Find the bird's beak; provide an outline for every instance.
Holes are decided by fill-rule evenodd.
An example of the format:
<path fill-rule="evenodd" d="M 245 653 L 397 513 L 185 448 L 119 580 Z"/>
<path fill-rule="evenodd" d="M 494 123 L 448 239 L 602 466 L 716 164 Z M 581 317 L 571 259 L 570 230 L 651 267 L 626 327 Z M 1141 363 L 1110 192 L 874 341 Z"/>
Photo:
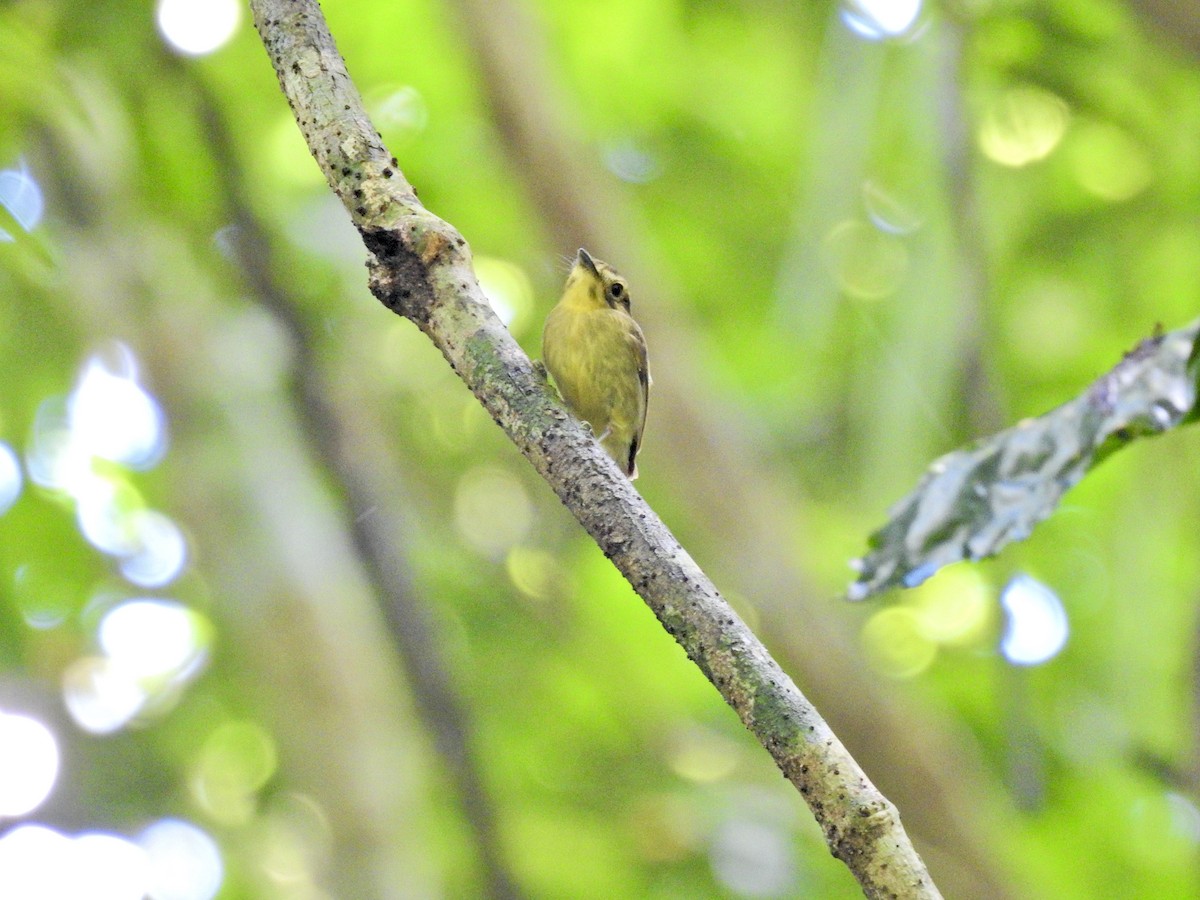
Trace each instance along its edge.
<path fill-rule="evenodd" d="M 594 261 L 588 252 L 583 248 L 579 248 L 577 256 L 577 265 L 581 265 L 597 278 L 600 278 L 600 274 Z"/>

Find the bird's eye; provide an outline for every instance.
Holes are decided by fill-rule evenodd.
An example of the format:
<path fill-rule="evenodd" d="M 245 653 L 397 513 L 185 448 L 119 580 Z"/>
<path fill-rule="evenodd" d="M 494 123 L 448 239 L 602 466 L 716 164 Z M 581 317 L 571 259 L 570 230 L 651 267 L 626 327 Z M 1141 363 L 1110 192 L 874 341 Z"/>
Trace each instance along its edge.
<path fill-rule="evenodd" d="M 620 282 L 613 282 L 608 289 L 608 294 L 611 299 L 615 301 L 620 301 L 625 294 L 624 287 Z"/>

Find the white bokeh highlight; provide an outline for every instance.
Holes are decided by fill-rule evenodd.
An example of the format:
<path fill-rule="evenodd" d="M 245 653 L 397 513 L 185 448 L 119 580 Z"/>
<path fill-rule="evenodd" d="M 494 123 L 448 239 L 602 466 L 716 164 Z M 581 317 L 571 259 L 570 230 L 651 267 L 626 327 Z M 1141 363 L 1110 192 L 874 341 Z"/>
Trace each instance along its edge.
<path fill-rule="evenodd" d="M 0 896 L 7 900 L 144 900 L 148 897 L 158 900 L 147 892 L 151 882 L 148 854 L 141 846 L 117 835 L 99 832 L 88 832 L 72 838 L 44 825 L 26 824 L 13 829 L 0 838 Z"/>
<path fill-rule="evenodd" d="M 1022 574 L 1011 579 L 1001 592 L 1000 601 L 1006 615 L 1006 626 L 1000 642 L 1000 649 L 1005 658 L 1015 665 L 1030 666 L 1045 663 L 1058 654 L 1065 646 L 1069 633 L 1069 625 L 1066 611 L 1056 593 L 1046 585 L 1029 575 Z"/>
<path fill-rule="evenodd" d="M 219 848 L 211 836 L 193 824 L 175 819 L 163 819 L 149 826 L 139 838 L 138 842 L 147 855 L 149 867 L 149 896 L 155 900 L 213 900 L 220 888 L 223 880 L 224 870 Z"/>
<path fill-rule="evenodd" d="M 57 741 L 47 726 L 36 719 L 25 715 L 0 712 L 0 817 L 15 817 L 25 815 L 39 807 L 49 796 L 57 779 L 60 763 L 60 754 Z M 2 883 L 0 883 L 0 896 L 5 896 Z"/>
<path fill-rule="evenodd" d="M 847 0 L 840 13 L 843 22 L 852 33 L 865 40 L 876 41 L 909 36 L 917 26 L 922 7 L 922 0 Z"/>
<path fill-rule="evenodd" d="M 42 191 L 35 179 L 23 168 L 0 171 L 0 206 L 4 207 L 21 228 L 28 232 L 37 227 L 44 215 L 45 203 Z M 15 240 L 14 236 L 0 226 L 0 243 L 11 242 Z"/>
<path fill-rule="evenodd" d="M 156 18 L 160 34 L 171 48 L 184 55 L 199 56 L 210 54 L 221 48 L 233 38 L 241 21 L 241 4 L 234 0 L 159 0 Z"/>
<path fill-rule="evenodd" d="M 78 383 L 68 402 L 68 424 L 72 440 L 87 454 L 138 469 L 148 468 L 158 461 L 164 449 L 165 437 L 163 415 L 156 400 L 139 385 L 136 361 L 131 351 L 123 344 L 116 344 L 114 353 L 105 356 L 98 354 L 87 359 Z"/>
<path fill-rule="evenodd" d="M 106 657 L 88 656 L 77 659 L 67 667 L 63 674 L 63 698 L 68 712 L 77 725 L 92 734 L 110 734 L 125 726 L 141 711 L 150 697 L 135 674 Z"/>
<path fill-rule="evenodd" d="M 189 669 L 201 651 L 196 616 L 181 604 L 172 601 L 136 599 L 118 605 L 105 614 L 98 629 L 98 643 L 112 664 L 138 679 L 170 676 Z"/>
<path fill-rule="evenodd" d="M 137 510 L 129 516 L 128 527 L 132 535 L 131 547 L 121 560 L 120 569 L 125 578 L 134 584 L 146 588 L 165 586 L 177 578 L 187 561 L 187 543 L 178 525 L 166 515 L 153 510 Z"/>
<path fill-rule="evenodd" d="M 9 510 L 21 494 L 23 480 L 18 457 L 12 448 L 6 443 L 0 441 L 0 516 Z"/>

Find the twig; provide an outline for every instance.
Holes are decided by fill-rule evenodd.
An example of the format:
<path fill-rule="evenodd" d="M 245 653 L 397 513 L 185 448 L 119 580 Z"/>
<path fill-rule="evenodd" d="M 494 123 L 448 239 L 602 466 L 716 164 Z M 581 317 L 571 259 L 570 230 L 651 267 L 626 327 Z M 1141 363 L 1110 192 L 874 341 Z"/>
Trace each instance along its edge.
<path fill-rule="evenodd" d="M 875 788 L 813 708 L 594 440 L 557 402 L 528 359 L 490 309 L 474 277 L 466 243 L 453 227 L 426 211 L 371 124 L 314 0 L 251 0 L 256 26 L 308 145 L 332 189 L 343 202 L 371 254 L 370 287 L 383 304 L 421 327 L 454 369 L 718 690 L 805 798 L 823 828 L 832 852 L 850 868 L 868 897 L 941 897 L 902 827 L 895 807 Z"/>

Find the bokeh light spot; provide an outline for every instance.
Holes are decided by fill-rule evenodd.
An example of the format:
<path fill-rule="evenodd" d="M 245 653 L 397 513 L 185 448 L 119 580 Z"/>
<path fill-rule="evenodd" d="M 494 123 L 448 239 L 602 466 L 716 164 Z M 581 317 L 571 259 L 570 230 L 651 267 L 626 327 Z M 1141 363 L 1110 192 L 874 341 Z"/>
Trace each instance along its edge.
<path fill-rule="evenodd" d="M 1045 158 L 1059 145 L 1066 131 L 1069 119 L 1069 108 L 1061 98 L 1047 91 L 1031 86 L 1022 86 L 1008 89 L 993 104 L 983 117 L 978 137 L 982 151 L 987 157 L 1000 164 L 1011 167 L 1020 167 Z"/>
<path fill-rule="evenodd" d="M 864 624 L 861 635 L 862 644 L 866 656 L 882 673 L 895 678 L 911 678 L 926 670 L 933 662 L 937 653 L 937 644 L 925 634 L 921 617 L 914 610 L 905 606 L 893 606 L 878 611 Z"/>
<path fill-rule="evenodd" d="M 76 895 L 70 894 L 72 875 L 70 868 L 73 846 L 70 838 L 50 828 L 41 825 L 27 824 L 15 827 L 0 838 L 0 889 L 7 900 L 68 900 Z"/>
<path fill-rule="evenodd" d="M 138 842 L 145 852 L 148 860 L 149 878 L 149 896 L 154 900 L 211 900 L 218 892 L 223 880 L 223 864 L 218 845 L 207 833 L 190 823 L 173 819 L 163 819 L 149 826 L 140 836 Z"/>
<path fill-rule="evenodd" d="M 63 396 L 46 398 L 39 406 L 35 415 L 26 460 L 29 476 L 33 482 L 47 488 L 68 491 L 79 481 L 92 475 L 90 459 L 78 444 L 73 443 L 67 419 L 67 402 Z"/>
<path fill-rule="evenodd" d="M 498 316 L 511 331 L 518 332 L 528 318 L 533 305 L 533 289 L 528 277 L 522 268 L 512 263 L 492 257 L 478 256 L 475 260 L 475 269 L 483 292 Z"/>
<path fill-rule="evenodd" d="M 1059 377 L 1091 349 L 1088 339 L 1097 300 L 1091 293 L 1087 284 L 1060 276 L 1047 274 L 1018 277 L 1008 293 L 1006 320 L 1003 325 L 1005 344 L 1028 376 L 1042 378 Z"/>
<path fill-rule="evenodd" d="M 137 678 L 154 678 L 175 674 L 191 668 L 201 654 L 203 645 L 197 615 L 180 604 L 171 601 L 140 599 L 123 603 L 109 610 L 102 619 L 98 631 L 98 641 L 101 648 L 113 663 Z"/>
<path fill-rule="evenodd" d="M 406 390 L 422 393 L 431 389 L 444 379 L 444 374 L 436 369 L 445 368 L 427 364 L 432 360 L 431 351 L 436 352 L 429 341 L 408 321 L 398 317 L 385 328 L 377 329 L 372 332 L 373 361 Z"/>
<path fill-rule="evenodd" d="M 903 281 L 908 269 L 908 252 L 902 241 L 894 235 L 887 234 L 867 223 L 855 220 L 846 220 L 834 226 L 827 234 L 822 244 L 822 257 L 827 269 L 841 290 L 851 297 L 870 300 L 881 299 L 894 293 Z"/>
<path fill-rule="evenodd" d="M 130 348 L 116 341 L 84 362 L 76 387 L 68 397 L 47 397 L 37 410 L 26 456 L 29 477 L 37 484 L 67 494 L 74 502 L 78 527 L 85 538 L 100 551 L 121 558 L 121 573 L 141 587 L 162 587 L 178 576 L 186 560 L 186 543 L 180 530 L 166 515 L 149 510 L 126 469 L 147 469 L 161 460 L 166 446 L 165 416 L 156 400 L 138 384 L 137 362 Z M 0 513 L 9 478 L 4 477 L 12 452 L 0 443 Z"/>
<path fill-rule="evenodd" d="M 569 574 L 563 571 L 556 558 L 551 554 L 544 551 L 514 545 L 506 557 L 506 571 L 514 586 L 523 594 L 537 600 L 546 600 L 553 597 L 569 595 L 573 588 Z"/>
<path fill-rule="evenodd" d="M 463 397 L 457 384 L 442 383 L 439 390 L 432 391 L 422 398 L 424 410 L 429 418 L 426 434 L 445 450 L 460 450 L 474 441 L 483 422 L 480 406 L 470 398 Z"/>
<path fill-rule="evenodd" d="M 291 793 L 273 799 L 266 816 L 266 832 L 260 864 L 267 875 L 275 884 L 286 885 L 300 895 L 306 890 L 314 890 L 322 869 L 332 855 L 333 834 L 327 815 L 318 803 L 307 795 Z"/>
<path fill-rule="evenodd" d="M 288 238 L 303 250 L 320 259 L 326 260 L 342 268 L 347 274 L 362 263 L 362 241 L 337 198 L 327 190 L 313 193 L 291 211 L 283 224 Z M 312 164 L 312 159 L 306 155 L 304 159 L 308 169 L 319 172 Z M 296 131 L 295 123 L 291 121 L 292 132 Z M 299 149 L 306 150 L 302 141 Z M 289 352 L 293 348 L 284 345 Z"/>
<path fill-rule="evenodd" d="M 645 184 L 657 178 L 661 172 L 661 167 L 655 156 L 643 149 L 630 139 L 624 139 L 608 145 L 603 152 L 603 159 L 607 168 L 621 180 L 635 184 Z"/>
<path fill-rule="evenodd" d="M 644 792 L 627 813 L 638 854 L 647 862 L 657 866 L 670 863 L 678 863 L 695 856 L 706 841 L 705 825 L 696 814 L 693 805 L 678 794 L 656 794 Z"/>
<path fill-rule="evenodd" d="M 1195 854 L 1200 823 L 1200 813 L 1192 801 L 1178 792 L 1151 789 L 1134 798 L 1122 822 L 1124 833 L 1121 838 L 1129 848 L 1132 857 L 1148 867 L 1166 866 L 1183 855 Z"/>
<path fill-rule="evenodd" d="M 105 657 L 81 657 L 68 666 L 63 674 L 63 690 L 64 702 L 70 715 L 81 728 L 93 734 L 108 734 L 120 729 L 133 719 L 146 703 L 148 696 L 136 676 Z"/>
<path fill-rule="evenodd" d="M 682 778 L 698 783 L 712 783 L 727 778 L 736 768 L 739 758 L 736 746 L 719 734 L 699 729 L 689 729 L 678 734 L 673 738 L 669 761 L 672 770 Z"/>
<path fill-rule="evenodd" d="M 780 825 L 739 818 L 724 823 L 717 829 L 710 852 L 710 862 L 716 879 L 736 896 L 774 897 L 791 895 L 796 886 L 797 873 L 790 835 Z"/>
<path fill-rule="evenodd" d="M 32 231 L 40 222 L 44 214 L 44 199 L 40 187 L 30 174 L 22 169 L 0 170 L 0 203 L 26 232 Z M 11 242 L 15 240 L 14 236 L 4 229 L 0 227 L 0 242 Z"/>
<path fill-rule="evenodd" d="M 841 10 L 840 15 L 845 25 L 855 34 L 864 39 L 874 41 L 905 36 L 911 33 L 917 23 L 922 7 L 921 0 L 847 0 Z"/>
<path fill-rule="evenodd" d="M 908 235 L 918 230 L 924 223 L 916 199 L 907 192 L 893 185 L 887 185 L 877 179 L 869 179 L 863 183 L 862 194 L 865 209 L 872 224 L 882 232 L 897 235 Z"/>
<path fill-rule="evenodd" d="M 141 509 L 132 513 L 127 524 L 130 533 L 132 547 L 122 559 L 120 565 L 121 572 L 129 581 L 141 587 L 163 587 L 175 579 L 182 570 L 187 558 L 187 546 L 182 532 L 172 519 L 159 512 Z"/>
<path fill-rule="evenodd" d="M 241 5 L 235 0 L 159 0 L 157 11 L 157 20 L 159 31 L 168 44 L 175 50 L 185 55 L 198 56 L 209 54 L 219 49 L 231 40 L 241 21 Z"/>
<path fill-rule="evenodd" d="M 134 486 L 115 473 L 111 476 L 94 475 L 75 479 L 72 492 L 77 502 L 76 512 L 79 528 L 84 537 L 96 548 L 111 555 L 124 556 L 136 550 L 133 534 L 128 526 L 132 516 L 143 508 L 143 498 Z"/>
<path fill-rule="evenodd" d="M 428 122 L 428 106 L 421 92 L 411 85 L 387 85 L 373 88 L 364 99 L 373 122 L 389 144 L 399 144 L 425 130 Z"/>
<path fill-rule="evenodd" d="M 143 847 L 116 835 L 91 831 L 72 838 L 42 825 L 29 824 L 16 827 L 0 838 L 0 895 L 6 900 L 169 900 L 149 893 L 150 873 L 148 856 Z"/>
<path fill-rule="evenodd" d="M 1007 616 L 1006 628 L 1001 640 L 1000 649 L 1007 660 L 1015 665 L 1031 666 L 1043 663 L 1051 659 L 1061 651 L 1067 641 L 1069 630 L 1067 614 L 1057 594 L 1043 583 L 1026 574 L 1021 574 L 1011 579 L 1001 592 L 1000 602 Z"/>
<path fill-rule="evenodd" d="M 217 821 L 226 825 L 245 824 L 257 810 L 257 793 L 274 774 L 277 762 L 275 743 L 269 734 L 257 724 L 247 721 L 231 721 L 220 726 L 209 735 L 199 752 L 191 782 L 192 792 L 200 806 Z"/>
<path fill-rule="evenodd" d="M 49 565 L 24 563 L 16 568 L 13 575 L 13 597 L 26 624 L 37 629 L 48 629 L 60 624 L 76 607 L 77 601 L 73 586 Z"/>
<path fill-rule="evenodd" d="M 164 417 L 156 401 L 137 382 L 137 366 L 133 354 L 124 344 L 113 344 L 113 352 L 93 355 L 85 363 L 79 382 L 68 401 L 69 424 L 72 441 L 78 443 L 85 453 L 138 469 L 149 468 L 159 460 L 165 448 Z"/>
<path fill-rule="evenodd" d="M 73 840 L 72 868 L 76 876 L 75 892 L 69 896 L 91 900 L 143 900 L 146 896 L 149 879 L 148 859 L 144 850 L 136 844 L 115 835 L 100 833 L 84 833 Z"/>
<path fill-rule="evenodd" d="M 912 607 L 917 616 L 921 633 L 930 640 L 945 645 L 964 645 L 980 640 L 984 635 L 990 620 L 990 587 L 976 570 L 962 566 L 947 568 L 939 577 L 928 582 L 913 600 Z"/>
<path fill-rule="evenodd" d="M 27 716 L 0 712 L 0 816 L 13 817 L 24 815 L 40 806 L 50 794 L 58 776 L 60 756 L 57 741 L 48 728 L 39 721 Z"/>
<path fill-rule="evenodd" d="M 497 467 L 484 466 L 476 468 L 466 473 L 459 482 L 455 497 L 455 517 L 458 530 L 465 540 L 486 556 L 499 559 L 513 546 L 525 538 L 532 522 L 532 508 L 523 484 L 512 474 Z"/>
<path fill-rule="evenodd" d="M 1172 826 L 1171 830 L 1192 844 L 1200 844 L 1200 809 L 1192 799 L 1185 795 L 1175 792 L 1168 792 L 1166 798 L 1169 809 Z"/>
<path fill-rule="evenodd" d="M 1146 151 L 1122 129 L 1107 123 L 1089 122 L 1072 129 L 1071 139 L 1067 148 L 1076 180 L 1086 191 L 1108 202 L 1120 202 L 1138 195 L 1150 185 L 1153 177 L 1151 162 Z"/>
<path fill-rule="evenodd" d="M 17 456 L 13 449 L 6 443 L 0 441 L 0 516 L 8 511 L 20 495 L 22 487 L 22 474 Z"/>
<path fill-rule="evenodd" d="M 27 458 L 30 477 L 35 483 L 76 496 L 79 492 L 96 488 L 94 460 L 99 459 L 138 469 L 150 468 L 161 459 L 166 443 L 164 416 L 156 401 L 137 382 L 137 366 L 132 352 L 123 344 L 115 343 L 104 352 L 89 356 L 82 369 L 78 383 L 69 398 L 51 397 L 41 403 L 35 417 Z"/>

